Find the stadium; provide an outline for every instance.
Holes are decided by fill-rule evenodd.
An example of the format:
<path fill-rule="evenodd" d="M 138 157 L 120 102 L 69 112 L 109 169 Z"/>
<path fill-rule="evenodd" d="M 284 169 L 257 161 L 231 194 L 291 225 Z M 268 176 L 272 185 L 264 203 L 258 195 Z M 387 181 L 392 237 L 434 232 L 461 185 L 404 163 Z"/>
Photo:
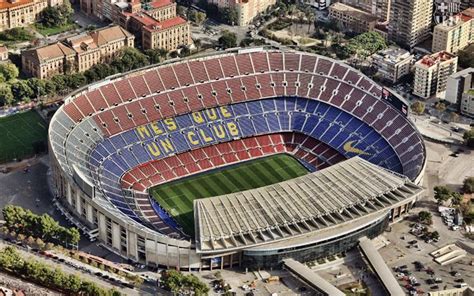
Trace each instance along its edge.
<path fill-rule="evenodd" d="M 300 52 L 258 48 L 232 50 L 201 57 L 176 60 L 112 77 L 79 90 L 69 96 L 52 119 L 48 133 L 54 191 L 59 206 L 91 236 L 125 258 L 148 265 L 194 270 L 231 267 L 243 264 L 247 267 L 275 267 L 286 257 L 306 261 L 342 252 L 355 246 L 361 236 L 374 237 L 409 210 L 422 191 L 420 184 L 426 161 L 423 139 L 404 113 L 383 96 L 384 90 L 361 73 L 345 64 L 326 57 Z"/>

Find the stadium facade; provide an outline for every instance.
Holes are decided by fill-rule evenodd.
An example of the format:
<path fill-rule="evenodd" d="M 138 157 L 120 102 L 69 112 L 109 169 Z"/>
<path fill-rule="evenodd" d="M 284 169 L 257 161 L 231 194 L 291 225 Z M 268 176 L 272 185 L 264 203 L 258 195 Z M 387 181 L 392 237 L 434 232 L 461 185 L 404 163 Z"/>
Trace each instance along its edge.
<path fill-rule="evenodd" d="M 276 266 L 281 259 L 288 257 L 306 261 L 344 251 L 356 245 L 360 236 L 373 237 L 381 233 L 387 224 L 406 214 L 422 190 L 420 184 L 426 162 L 425 148 L 422 138 L 405 114 L 383 99 L 382 88 L 359 72 L 343 63 L 324 57 L 307 53 L 264 49 L 259 48 L 224 52 L 220 54 L 171 62 L 112 77 L 79 90 L 68 97 L 52 119 L 49 132 L 49 140 L 55 195 L 62 207 L 84 225 L 89 234 L 120 255 L 142 263 L 185 269 L 219 268 L 244 264 L 249 267 Z M 149 189 L 160 184 L 245 161 L 282 153 L 292 155 L 311 172 L 307 175 L 265 187 L 194 201 L 195 237 L 185 233 L 173 217 L 150 196 Z"/>

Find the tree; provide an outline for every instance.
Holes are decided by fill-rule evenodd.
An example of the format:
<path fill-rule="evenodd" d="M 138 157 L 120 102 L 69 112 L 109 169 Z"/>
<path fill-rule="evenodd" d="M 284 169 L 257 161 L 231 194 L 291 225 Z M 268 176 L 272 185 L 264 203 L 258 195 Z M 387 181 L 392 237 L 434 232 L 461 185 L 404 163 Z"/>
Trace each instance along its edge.
<path fill-rule="evenodd" d="M 424 211 L 420 211 L 418 215 L 418 221 L 421 223 L 428 224 L 428 225 L 432 223 L 432 214 L 430 212 Z"/>
<path fill-rule="evenodd" d="M 31 246 L 35 243 L 35 239 L 31 236 L 29 236 L 26 241 L 27 244 Z"/>
<path fill-rule="evenodd" d="M 17 67 L 12 63 L 2 63 L 4 64 L 0 64 L 0 79 L 1 81 L 3 77 L 3 81 L 9 81 L 14 79 L 18 77 L 19 73 L 19 71 Z"/>
<path fill-rule="evenodd" d="M 65 79 L 66 85 L 69 89 L 76 89 L 86 84 L 87 83 L 87 79 L 83 73 L 74 73 L 76 74 L 69 75 L 65 75 Z"/>
<path fill-rule="evenodd" d="M 111 64 L 116 70 L 116 71 L 120 73 L 125 72 L 145 66 L 149 64 L 149 61 L 147 56 L 139 51 L 138 49 L 130 47 L 124 47 L 119 53 L 117 57 L 113 60 Z"/>
<path fill-rule="evenodd" d="M 163 271 L 162 276 L 160 280 L 164 287 L 174 293 L 179 294 L 191 294 L 192 292 L 196 295 L 207 295 L 209 289 L 206 284 L 199 280 L 196 276 L 191 274 L 185 275 L 178 271 L 172 270 L 167 271 Z"/>
<path fill-rule="evenodd" d="M 198 52 L 201 48 L 202 44 L 201 39 L 193 39 L 193 42 Z"/>
<path fill-rule="evenodd" d="M 451 197 L 452 191 L 448 188 L 445 186 L 435 186 L 434 189 L 434 197 L 437 201 L 438 204 L 440 204 L 450 199 Z"/>
<path fill-rule="evenodd" d="M 377 32 L 371 31 L 372 32 L 367 32 L 359 35 L 351 39 L 347 47 L 350 52 L 356 55 L 357 58 L 364 59 L 378 51 L 387 48 L 386 40 Z"/>
<path fill-rule="evenodd" d="M 474 146 L 474 128 L 470 129 L 472 130 L 467 131 L 463 134 L 463 138 L 465 142 L 465 144 L 469 147 L 473 148 Z"/>
<path fill-rule="evenodd" d="M 453 205 L 460 205 L 460 204 L 462 200 L 462 195 L 458 192 L 453 192 L 451 195 L 451 200 Z"/>
<path fill-rule="evenodd" d="M 221 19 L 228 24 L 233 26 L 234 25 L 238 24 L 238 12 L 236 8 L 232 7 L 227 7 L 220 10 Z"/>
<path fill-rule="evenodd" d="M 35 242 L 37 246 L 39 249 L 43 249 L 45 246 L 45 244 L 43 240 L 39 238 L 37 238 Z"/>
<path fill-rule="evenodd" d="M 465 68 L 474 67 L 474 55 L 472 51 L 473 46 L 470 46 L 465 49 L 458 52 L 458 56 L 459 66 L 463 68 Z"/>
<path fill-rule="evenodd" d="M 314 12 L 313 12 L 310 10 L 306 10 L 305 13 L 306 18 L 308 22 L 308 34 L 310 33 L 311 27 L 312 26 L 314 25 L 315 17 L 316 19 Z"/>
<path fill-rule="evenodd" d="M 6 30 L 0 33 L 0 41 L 31 41 L 34 37 L 34 35 L 30 32 L 23 28 L 12 28 L 14 29 Z"/>
<path fill-rule="evenodd" d="M 415 113 L 419 115 L 423 114 L 425 109 L 425 104 L 423 102 L 417 101 L 411 105 L 411 110 Z"/>
<path fill-rule="evenodd" d="M 237 37 L 235 33 L 224 30 L 226 31 L 223 31 L 221 36 L 218 40 L 219 45 L 223 48 L 225 49 L 235 47 L 237 46 Z"/>
<path fill-rule="evenodd" d="M 13 94 L 9 85 L 0 85 L 0 106 L 5 106 L 12 105 L 14 102 L 14 98 Z"/>
<path fill-rule="evenodd" d="M 68 234 L 68 239 L 70 243 L 70 244 L 77 245 L 79 242 L 80 238 L 80 234 L 77 228 L 71 228 L 67 230 Z"/>
<path fill-rule="evenodd" d="M 435 231 L 431 233 L 431 239 L 436 240 L 438 240 L 440 236 L 438 231 Z"/>
<path fill-rule="evenodd" d="M 30 100 L 30 99 L 33 95 L 33 91 L 25 80 L 17 80 L 11 84 L 11 90 L 13 94 L 14 97 L 19 101 L 26 100 Z"/>
<path fill-rule="evenodd" d="M 57 6 L 49 6 L 42 10 L 40 16 L 41 20 L 40 21 L 43 26 L 48 27 L 54 27 L 61 26 L 65 25 L 70 22 L 73 11 L 69 1 L 65 1 L 64 4 Z"/>
<path fill-rule="evenodd" d="M 198 25 L 202 24 L 206 18 L 208 16 L 203 12 L 192 9 L 189 13 L 188 11 L 189 19 L 189 20 L 193 22 Z"/>
<path fill-rule="evenodd" d="M 446 110 L 446 104 L 442 102 L 436 102 L 434 106 L 436 110 L 439 110 L 437 111 L 442 112 Z"/>
<path fill-rule="evenodd" d="M 182 57 L 186 57 L 190 55 L 191 53 L 191 51 L 189 47 L 187 46 L 181 48 L 179 56 Z"/>
<path fill-rule="evenodd" d="M 470 194 L 474 193 L 474 177 L 471 176 L 464 179 L 463 184 L 463 185 L 462 189 L 464 193 Z"/>

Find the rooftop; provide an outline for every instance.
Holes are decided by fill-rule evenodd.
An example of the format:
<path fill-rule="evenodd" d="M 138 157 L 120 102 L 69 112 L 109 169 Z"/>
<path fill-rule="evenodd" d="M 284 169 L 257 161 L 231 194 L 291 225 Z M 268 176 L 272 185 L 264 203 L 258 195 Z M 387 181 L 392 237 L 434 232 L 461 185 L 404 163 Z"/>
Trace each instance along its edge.
<path fill-rule="evenodd" d="M 443 51 L 432 54 L 424 56 L 424 57 L 417 62 L 417 64 L 418 64 L 426 66 L 431 67 L 442 62 L 444 62 L 452 59 L 455 58 L 455 55 L 449 53 L 444 51 Z"/>
<path fill-rule="evenodd" d="M 169 0 L 156 0 L 149 3 L 150 5 L 151 6 L 156 9 L 167 6 L 173 3 Z"/>
<path fill-rule="evenodd" d="M 7 9 L 16 7 L 33 3 L 33 0 L 15 0 L 17 1 L 9 0 L 0 0 L 0 9 Z"/>
<path fill-rule="evenodd" d="M 205 199 L 194 200 L 194 211 L 196 219 L 197 249 L 202 252 L 210 252 L 252 247 L 257 245 L 273 243 L 286 238 L 315 232 L 360 218 L 411 197 L 422 191 L 422 188 L 412 183 L 406 178 L 384 169 L 358 157 L 355 157 L 320 171 L 290 180 L 264 187 Z"/>
<path fill-rule="evenodd" d="M 130 16 L 142 24 L 145 29 L 149 31 L 158 31 L 186 23 L 186 20 L 185 20 L 179 16 L 164 20 L 160 22 L 155 19 L 152 17 L 144 13 L 139 13 L 141 14 L 132 14 L 134 15 Z"/>
<path fill-rule="evenodd" d="M 377 17 L 371 14 L 357 8 L 344 4 L 345 3 L 336 2 L 329 7 L 340 12 L 343 12 L 352 16 L 357 19 L 364 20 L 370 22 L 377 21 Z"/>
<path fill-rule="evenodd" d="M 398 47 L 390 47 L 388 48 L 380 51 L 375 54 L 376 55 L 381 56 L 384 60 L 392 62 L 398 62 L 406 59 L 410 57 L 411 55 L 408 51 Z"/>
<path fill-rule="evenodd" d="M 117 25 L 116 26 L 112 26 L 94 31 L 90 33 L 91 36 L 96 43 L 100 46 L 109 43 L 109 42 L 119 40 L 128 37 L 132 37 L 133 35 L 129 32 L 124 29 L 121 26 Z"/>
<path fill-rule="evenodd" d="M 44 46 L 35 49 L 24 51 L 22 54 L 30 55 L 33 59 L 37 59 L 39 63 L 49 60 L 63 57 L 66 55 L 70 55 L 74 54 L 74 50 L 60 42 L 57 42 L 52 44 Z"/>

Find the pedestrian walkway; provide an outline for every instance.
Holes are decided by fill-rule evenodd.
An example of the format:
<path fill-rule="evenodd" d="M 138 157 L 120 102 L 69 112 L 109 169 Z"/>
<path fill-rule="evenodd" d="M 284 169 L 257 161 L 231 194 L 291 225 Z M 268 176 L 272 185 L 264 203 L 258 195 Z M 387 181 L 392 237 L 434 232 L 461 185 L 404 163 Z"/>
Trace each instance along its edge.
<path fill-rule="evenodd" d="M 294 276 L 315 290 L 322 295 L 339 296 L 344 296 L 345 294 L 334 286 L 321 277 L 315 272 L 305 265 L 299 262 L 292 259 L 284 259 L 283 262 L 285 268 Z"/>
<path fill-rule="evenodd" d="M 388 295 L 397 296 L 401 296 L 406 295 L 380 254 L 375 247 L 371 240 L 366 237 L 359 238 L 359 245 L 362 252 L 364 254 L 370 265 L 374 271 L 385 288 Z"/>

